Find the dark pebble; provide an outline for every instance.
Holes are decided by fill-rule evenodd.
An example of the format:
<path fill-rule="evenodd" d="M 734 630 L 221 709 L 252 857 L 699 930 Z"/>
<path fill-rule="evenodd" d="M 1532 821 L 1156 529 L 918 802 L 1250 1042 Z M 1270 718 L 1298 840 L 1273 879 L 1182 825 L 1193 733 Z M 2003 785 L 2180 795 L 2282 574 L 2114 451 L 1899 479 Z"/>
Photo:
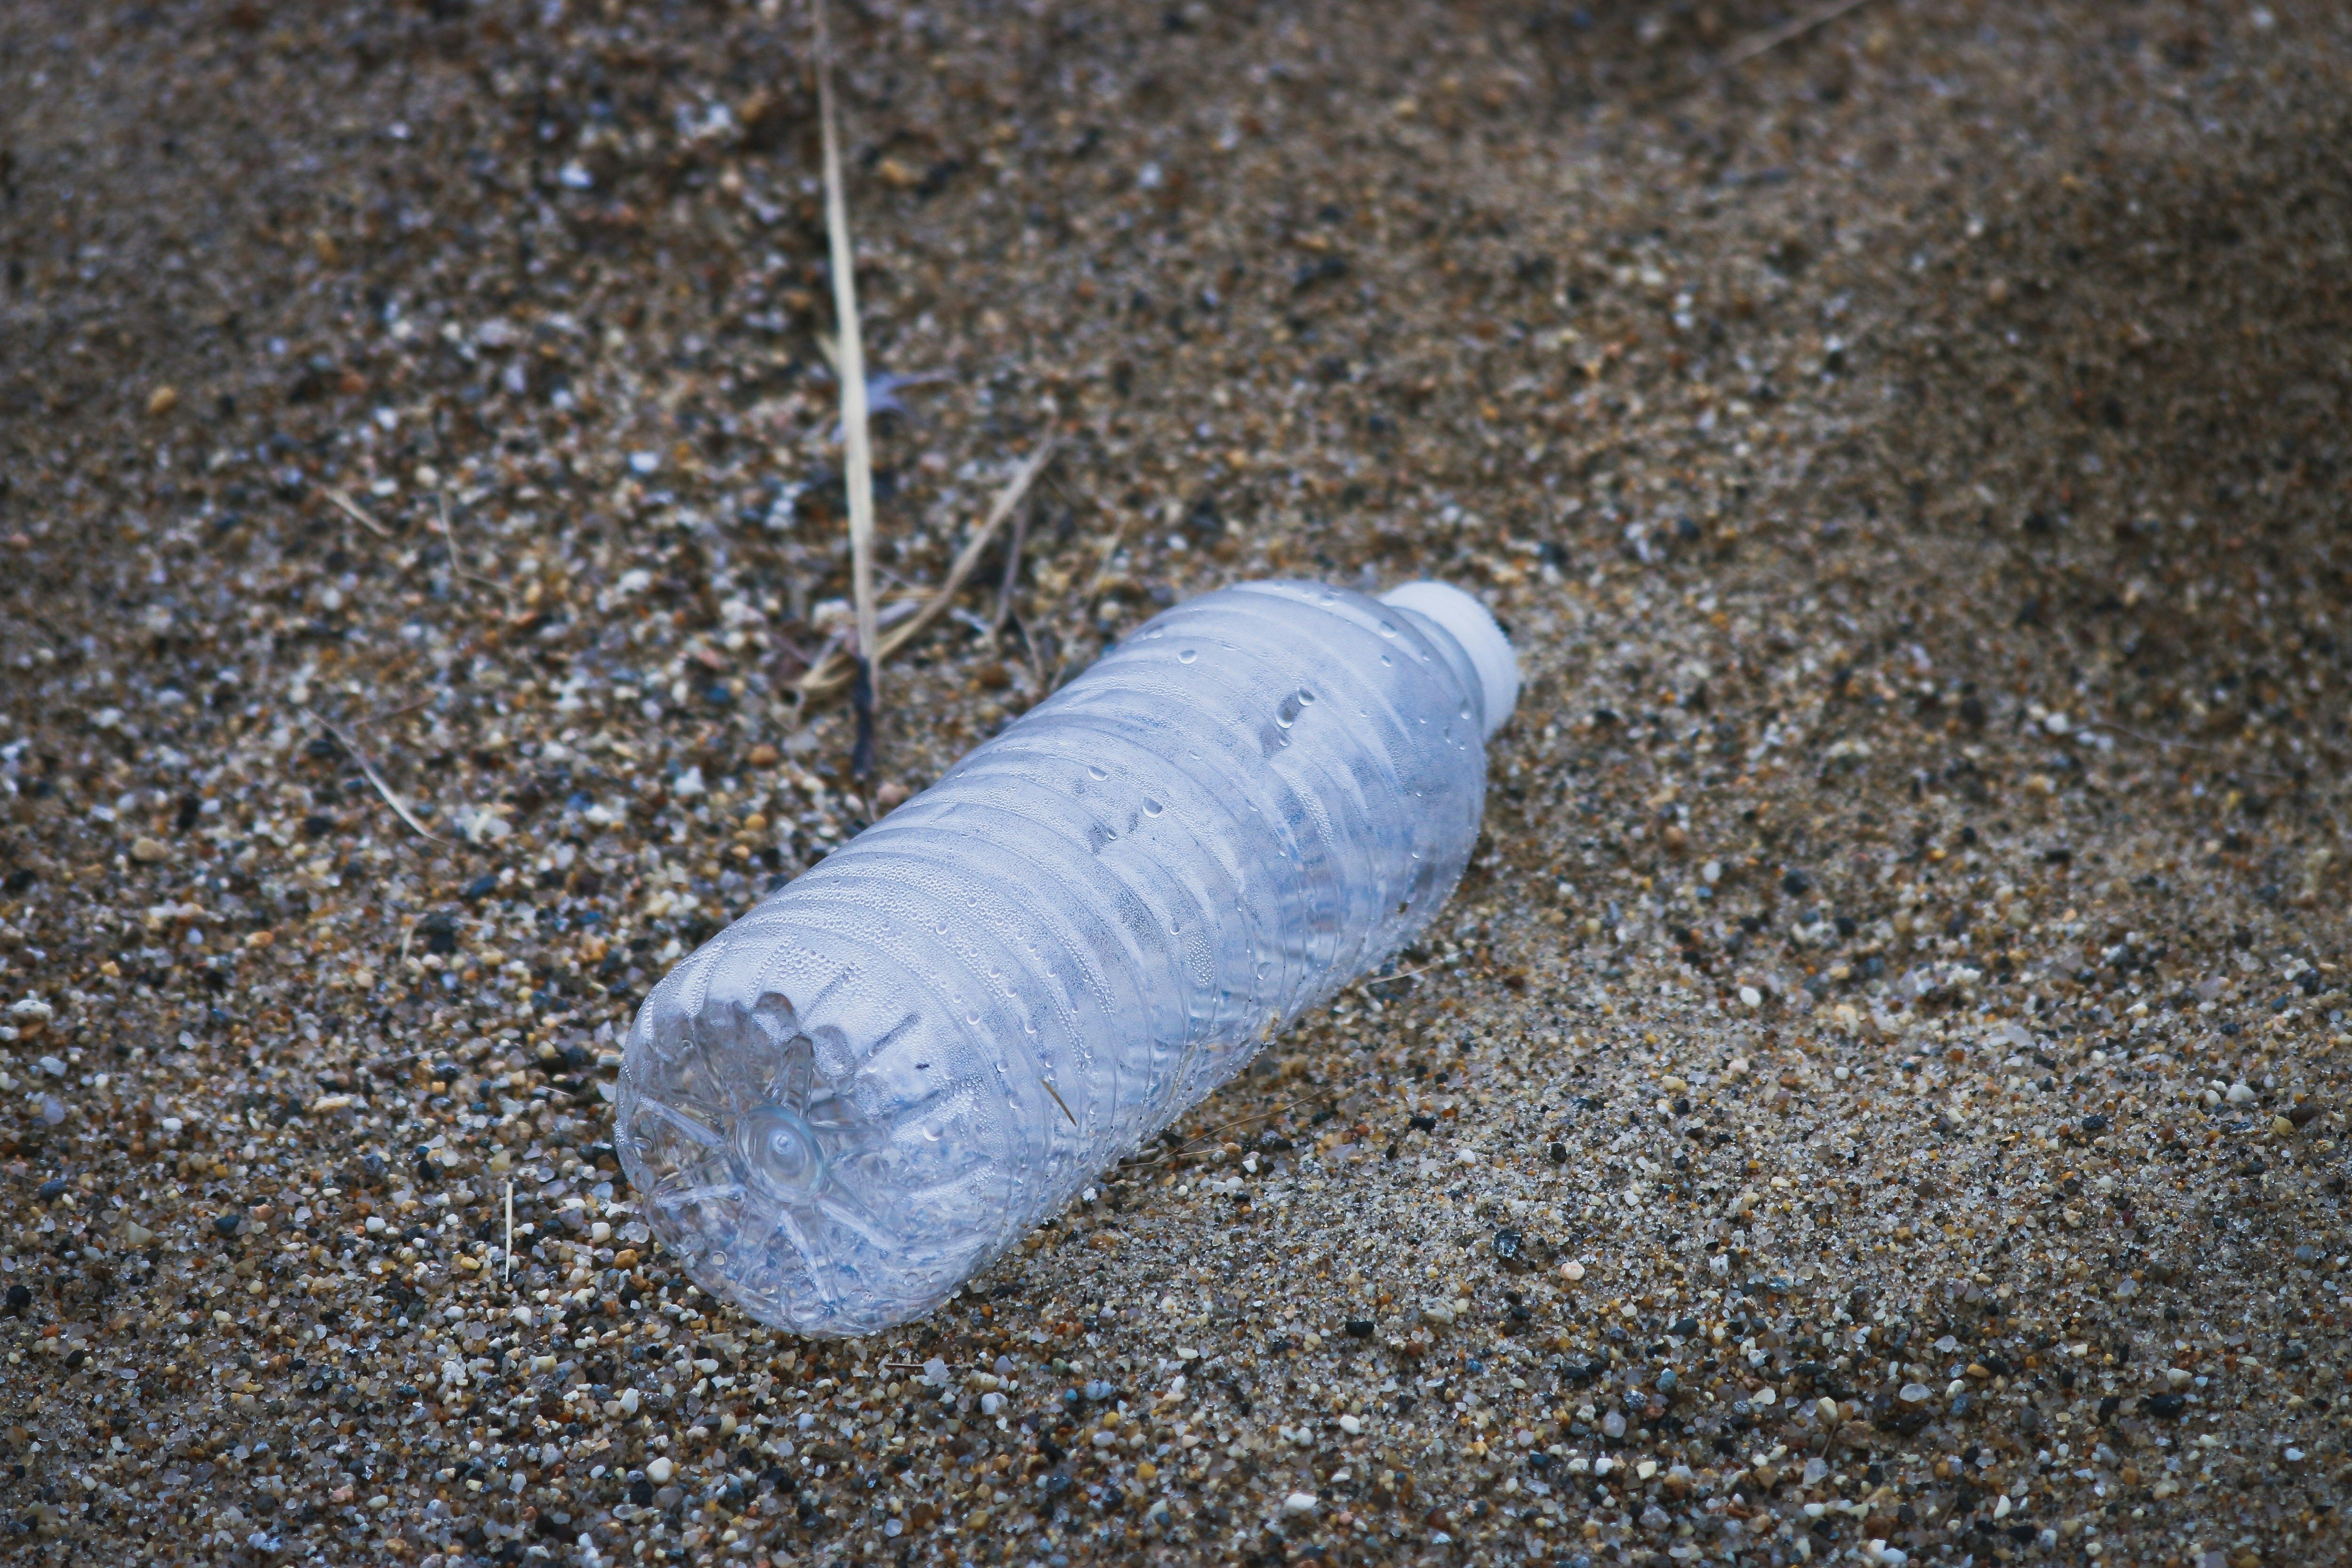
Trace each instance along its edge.
<path fill-rule="evenodd" d="M 53 1202 L 67 1192 L 69 1184 L 65 1179 L 56 1178 L 43 1183 L 37 1190 L 37 1198 L 44 1203 Z"/>
<path fill-rule="evenodd" d="M 2108 1130 L 2110 1123 L 2106 1115 L 2094 1114 L 2084 1118 L 2082 1123 L 2083 1131 L 2093 1134 L 2101 1133 Z"/>
<path fill-rule="evenodd" d="M 1345 1332 L 1351 1337 L 1360 1339 L 1368 1338 L 1374 1332 L 1375 1325 L 1371 1320 L 1351 1319 L 1345 1321 Z"/>
<path fill-rule="evenodd" d="M 2185 1411 L 2188 1402 L 2186 1395 L 2173 1393 L 2148 1395 L 2144 1404 L 2147 1414 L 2168 1419 L 2177 1418 Z"/>
<path fill-rule="evenodd" d="M 216 1234 L 223 1238 L 230 1238 L 237 1235 L 240 1226 L 244 1222 L 244 1215 L 232 1213 L 216 1216 L 213 1223 Z"/>

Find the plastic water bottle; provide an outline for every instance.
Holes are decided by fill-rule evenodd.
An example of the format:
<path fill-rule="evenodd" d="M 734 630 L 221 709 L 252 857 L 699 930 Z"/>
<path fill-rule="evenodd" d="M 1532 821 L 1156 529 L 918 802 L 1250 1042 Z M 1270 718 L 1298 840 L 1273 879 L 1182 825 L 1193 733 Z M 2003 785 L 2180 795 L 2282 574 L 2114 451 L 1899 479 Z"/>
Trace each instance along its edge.
<path fill-rule="evenodd" d="M 770 897 L 672 970 L 637 1013 L 620 1077 L 615 1144 L 650 1225 L 699 1286 L 767 1323 L 816 1336 L 865 1334 L 926 1313 L 1098 1175 L 1225 1081 L 1276 1031 L 1414 940 L 1453 892 L 1477 837 L 1485 787 L 1485 743 L 1514 707 L 1519 679 L 1507 640 L 1479 603 L 1449 585 L 1416 582 L 1379 599 L 1318 584 L 1273 581 L 1215 591 L 1163 613 L 887 817 Z"/>

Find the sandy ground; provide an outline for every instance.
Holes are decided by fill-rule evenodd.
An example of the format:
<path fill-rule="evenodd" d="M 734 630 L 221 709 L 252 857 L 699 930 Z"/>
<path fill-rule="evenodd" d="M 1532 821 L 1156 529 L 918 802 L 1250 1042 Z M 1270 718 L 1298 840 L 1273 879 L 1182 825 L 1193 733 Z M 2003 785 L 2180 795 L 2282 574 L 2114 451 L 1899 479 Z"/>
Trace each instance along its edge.
<path fill-rule="evenodd" d="M 0 8 L 0 1377 L 6 1552 L 21 1562 L 620 1563 L 2297 1563 L 2344 1560 L 2347 615 L 2352 592 L 2352 17 L 2328 5 L 1872 4 L 1733 69 L 1706 68 L 1779 18 L 1767 5 L 861 6 L 838 23 L 870 348 L 898 406 L 880 432 L 886 606 L 933 583 L 1004 475 L 1055 431 L 1004 633 L 990 584 L 886 675 L 877 779 L 849 776 L 850 724 L 787 693 L 841 626 L 845 573 L 805 22 L 725 3 L 19 4 Z M 648 1245 L 608 1145 L 614 1029 L 667 963 L 1176 597 L 1274 573 L 1370 586 L 1434 574 L 1480 590 L 1517 636 L 1531 685 L 1493 753 L 1487 839 L 1455 905 L 1393 976 L 1360 986 L 931 1321 L 861 1343 L 795 1342 L 716 1308 Z"/>

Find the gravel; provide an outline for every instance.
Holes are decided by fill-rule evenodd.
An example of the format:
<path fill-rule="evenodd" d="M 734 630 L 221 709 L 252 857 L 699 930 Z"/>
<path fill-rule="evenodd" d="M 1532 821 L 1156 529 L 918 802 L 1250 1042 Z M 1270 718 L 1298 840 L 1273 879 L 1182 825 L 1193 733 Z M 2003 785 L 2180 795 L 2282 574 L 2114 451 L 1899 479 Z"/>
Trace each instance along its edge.
<path fill-rule="evenodd" d="M 2352 29 L 2326 6 L 1868 5 L 1731 70 L 1700 68 L 1777 17 L 1759 6 L 1332 11 L 867 9 L 836 18 L 869 346 L 892 395 L 880 432 L 885 618 L 937 580 L 998 484 L 1054 430 L 1004 630 L 992 634 L 1004 561 L 886 676 L 874 777 L 851 776 L 852 720 L 792 697 L 848 619 L 806 33 L 781 6 L 508 2 L 332 10 L 236 4 L 15 7 L 0 15 L 0 1402 L 5 1551 L 21 1561 L 1244 1563 L 2297 1562 L 2326 1554 L 2347 1482 L 2345 870 Z M 700 1297 L 649 1240 L 608 1142 L 618 1036 L 664 967 L 1179 596 L 1277 572 L 1373 586 L 1434 574 L 1478 590 L 1512 628 L 1528 670 L 1472 875 L 1423 945 L 1346 994 L 926 1322 L 852 1344 L 793 1342 Z"/>

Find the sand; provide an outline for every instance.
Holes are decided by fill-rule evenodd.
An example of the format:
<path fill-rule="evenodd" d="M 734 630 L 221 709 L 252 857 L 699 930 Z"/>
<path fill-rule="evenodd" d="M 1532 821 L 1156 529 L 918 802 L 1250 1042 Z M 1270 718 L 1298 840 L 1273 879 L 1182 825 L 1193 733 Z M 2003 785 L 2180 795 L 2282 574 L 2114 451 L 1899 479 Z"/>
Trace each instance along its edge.
<path fill-rule="evenodd" d="M 0 1253 L 7 1553 L 24 1562 L 1113 1563 L 2311 1563 L 2339 1560 L 2345 1481 L 2346 648 L 2352 496 L 2352 24 L 2333 6 L 1868 4 L 1729 68 L 1783 14 L 1760 6 L 901 8 L 844 12 L 842 98 L 878 428 L 884 615 L 933 585 L 999 486 L 1053 434 L 1002 630 L 1000 545 L 958 606 L 885 670 L 873 775 L 854 777 L 849 715 L 792 694 L 847 625 L 847 574 L 806 17 L 768 5 L 448 3 L 337 9 L 18 4 L 0 15 Z M 1179 597 L 1273 574 L 1373 587 L 1434 574 L 1480 592 L 1517 639 L 1529 685 L 1491 754 L 1486 840 L 1429 940 L 1340 1000 L 929 1321 L 846 1344 L 779 1336 L 695 1293 L 645 1230 L 608 1142 L 616 1033 L 671 961 Z"/>

